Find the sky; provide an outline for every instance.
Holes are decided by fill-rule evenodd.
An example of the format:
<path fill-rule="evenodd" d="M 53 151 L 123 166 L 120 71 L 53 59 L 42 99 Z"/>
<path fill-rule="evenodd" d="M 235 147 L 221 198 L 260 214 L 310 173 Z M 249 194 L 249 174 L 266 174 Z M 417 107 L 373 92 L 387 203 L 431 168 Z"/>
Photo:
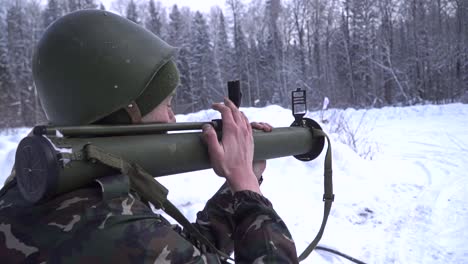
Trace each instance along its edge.
<path fill-rule="evenodd" d="M 465 127 L 468 122 L 468 104 L 451 104 L 402 107 L 386 107 L 381 109 L 359 110 L 350 109 L 308 113 L 308 117 L 318 121 L 331 138 L 333 153 L 333 181 L 335 198 L 325 232 L 319 244 L 342 252 L 367 263 L 437 264 L 441 263 L 468 264 L 468 176 L 468 134 Z M 323 192 L 324 150 L 319 158 L 309 162 L 302 162 L 290 157 L 268 160 L 266 170 L 263 175 L 262 192 L 273 204 L 275 209 L 287 225 L 295 241 L 298 253 L 302 252 L 315 236 L 321 224 L 323 209 L 322 196 Z M 169 198 L 191 221 L 195 220 L 196 214 L 224 181 L 211 170 L 205 170 L 158 178 L 169 190 Z M 251 121 L 265 121 L 276 127 L 287 127 L 293 120 L 290 110 L 275 105 L 262 108 L 240 108 Z M 17 144 L 27 133 L 29 129 L 23 129 L 16 133 L 0 133 L 0 187 L 12 166 Z M 350 262 L 324 251 L 315 251 L 302 264 L 322 263 L 345 264 Z M 211 109 L 188 115 L 177 115 L 178 122 L 200 122 L 219 118 L 219 114 Z M 358 143 L 356 149 L 347 144 L 352 134 Z"/>
<path fill-rule="evenodd" d="M 195 0 L 197 1 L 191 0 L 159 0 L 164 6 L 169 7 L 174 6 L 172 5 L 177 4 L 179 7 L 186 6 L 190 7 L 191 10 L 197 10 L 202 12 L 207 13 L 210 11 L 211 7 L 217 5 L 221 7 L 223 7 L 226 1 L 222 0 Z M 108 10 L 110 8 L 111 4 L 111 3 L 116 0 L 98 0 L 97 2 L 101 1 L 105 6 Z M 140 0 L 141 3 L 142 0 Z"/>

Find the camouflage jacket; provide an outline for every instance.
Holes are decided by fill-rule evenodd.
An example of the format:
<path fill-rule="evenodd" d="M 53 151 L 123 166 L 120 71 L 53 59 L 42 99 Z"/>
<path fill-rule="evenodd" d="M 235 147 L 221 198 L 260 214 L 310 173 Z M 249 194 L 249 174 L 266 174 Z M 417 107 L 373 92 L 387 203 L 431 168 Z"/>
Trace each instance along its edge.
<path fill-rule="evenodd" d="M 172 225 L 160 215 L 153 212 L 147 203 L 141 200 L 137 194 L 132 192 L 118 195 L 105 195 L 97 183 L 59 196 L 35 206 L 31 206 L 21 197 L 15 179 L 4 186 L 0 193 L 0 258 L 2 263 L 188 263 L 223 263 L 218 256 L 202 245 L 177 225 Z M 234 251 L 236 263 L 298 263 L 294 242 L 286 226 L 265 197 L 251 191 L 243 191 L 232 194 L 226 183 L 207 203 L 204 209 L 198 213 L 195 225 L 216 247 L 229 255 Z"/>

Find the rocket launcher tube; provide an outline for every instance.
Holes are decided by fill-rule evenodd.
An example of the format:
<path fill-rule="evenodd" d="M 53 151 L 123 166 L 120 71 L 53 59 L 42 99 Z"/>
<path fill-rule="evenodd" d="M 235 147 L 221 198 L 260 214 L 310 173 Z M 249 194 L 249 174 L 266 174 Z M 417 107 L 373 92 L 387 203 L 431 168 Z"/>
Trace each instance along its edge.
<path fill-rule="evenodd" d="M 201 127 L 204 123 L 163 124 L 151 125 L 159 130 L 147 135 L 150 125 L 144 125 L 144 130 L 138 130 L 139 126 L 123 126 L 130 135 L 124 136 L 103 136 L 101 129 L 115 130 L 114 135 L 119 133 L 117 127 L 95 127 L 95 131 L 88 127 L 77 127 L 86 131 L 78 131 L 74 128 L 67 129 L 63 128 L 58 129 L 59 134 L 52 128 L 42 128 L 35 129 L 35 135 L 26 138 L 21 141 L 16 152 L 16 169 L 19 188 L 26 200 L 35 203 L 57 194 L 67 192 L 82 187 L 97 178 L 118 173 L 116 170 L 87 158 L 86 146 L 91 144 L 114 156 L 119 157 L 131 163 L 136 163 L 153 176 L 157 177 L 211 168 L 209 156 L 201 132 L 161 134 L 174 126 L 196 128 Z M 293 127 L 274 128 L 272 132 L 254 131 L 254 160 L 264 160 L 294 155 L 299 159 L 304 161 L 315 159 L 321 152 L 324 146 L 323 137 L 315 137 L 312 128 L 321 129 L 313 120 L 308 119 L 310 123 L 304 122 L 303 124 L 295 123 Z M 218 130 L 218 136 L 221 140 L 221 134 Z M 38 131 L 45 132 L 42 136 Z M 61 152 L 61 148 L 68 151 Z"/>

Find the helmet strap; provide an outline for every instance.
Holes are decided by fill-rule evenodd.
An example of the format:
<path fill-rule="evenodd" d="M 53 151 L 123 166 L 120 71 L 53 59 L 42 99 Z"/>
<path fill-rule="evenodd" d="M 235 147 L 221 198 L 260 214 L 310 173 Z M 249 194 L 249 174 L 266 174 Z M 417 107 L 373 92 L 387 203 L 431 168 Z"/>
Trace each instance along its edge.
<path fill-rule="evenodd" d="M 142 119 L 141 111 L 140 110 L 136 102 L 135 101 L 131 101 L 125 108 L 125 109 L 129 116 L 133 124 L 140 124 Z"/>

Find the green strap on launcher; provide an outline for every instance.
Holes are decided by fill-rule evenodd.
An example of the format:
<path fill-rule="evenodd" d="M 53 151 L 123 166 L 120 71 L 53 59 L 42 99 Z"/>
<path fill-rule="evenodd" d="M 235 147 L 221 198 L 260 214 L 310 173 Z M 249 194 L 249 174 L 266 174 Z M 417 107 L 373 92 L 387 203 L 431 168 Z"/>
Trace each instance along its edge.
<path fill-rule="evenodd" d="M 324 163 L 324 193 L 323 197 L 324 205 L 324 211 L 322 223 L 319 231 L 315 238 L 303 252 L 298 258 L 300 262 L 301 261 L 305 260 L 315 248 L 323 235 L 334 198 L 333 190 L 332 175 L 332 153 L 330 141 L 329 137 L 321 130 L 317 129 L 312 129 L 314 136 L 326 137 L 327 143 L 327 150 Z"/>
<path fill-rule="evenodd" d="M 137 164 L 130 163 L 121 158 L 111 154 L 91 144 L 86 146 L 85 151 L 88 159 L 98 161 L 105 165 L 118 170 L 124 175 L 128 175 L 130 182 L 130 186 L 144 199 L 152 203 L 157 209 L 161 209 L 173 218 L 187 230 L 192 235 L 214 252 L 219 255 L 221 259 L 235 261 L 230 256 L 219 250 L 194 226 L 190 222 L 167 198 L 168 190 L 153 177 Z M 325 203 L 324 214 L 322 224 L 320 230 L 315 238 L 299 257 L 299 261 L 305 260 L 317 245 L 323 234 L 334 197 L 332 182 L 332 161 L 330 141 L 328 137 L 322 130 L 316 129 L 312 129 L 314 136 L 327 138 L 328 146 L 325 161 L 324 187 L 325 191 L 323 199 Z"/>
<path fill-rule="evenodd" d="M 193 226 L 190 222 L 167 198 L 168 190 L 147 172 L 137 164 L 132 164 L 119 157 L 106 152 L 100 148 L 93 145 L 86 145 L 85 152 L 89 159 L 98 161 L 105 165 L 119 170 L 123 175 L 127 175 L 130 180 L 130 186 L 144 199 L 152 203 L 155 208 L 162 210 L 172 217 L 188 231 L 192 234 L 202 243 L 208 246 L 212 250 L 225 259 L 231 259 L 228 255 L 216 248 L 206 237 L 202 235 L 198 229 Z"/>

